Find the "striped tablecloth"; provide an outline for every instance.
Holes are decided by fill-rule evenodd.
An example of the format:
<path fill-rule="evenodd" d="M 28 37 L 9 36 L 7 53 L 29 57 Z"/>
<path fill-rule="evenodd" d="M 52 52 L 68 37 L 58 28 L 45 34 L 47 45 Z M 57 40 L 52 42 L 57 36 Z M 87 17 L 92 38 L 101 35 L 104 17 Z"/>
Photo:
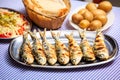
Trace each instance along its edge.
<path fill-rule="evenodd" d="M 106 64 L 97 66 L 84 68 L 70 69 L 53 69 L 41 68 L 37 68 L 27 67 L 20 64 L 19 64 L 12 59 L 10 58 L 8 49 L 10 44 L 11 40 L 0 40 L 0 79 L 5 80 L 106 80 L 120 80 L 120 51 L 118 54 L 117 58 L 113 61 Z M 109 29 L 105 31 L 105 34 L 107 34 L 115 38 L 117 41 L 120 48 L 120 7 L 113 7 L 113 9 L 112 9 L 115 15 L 115 19 L 113 24 Z M 0 7 L 7 7 L 12 8 L 21 12 L 22 13 L 26 14 L 25 9 L 23 5 L 22 0 L 0 0 Z M 68 30 L 75 29 L 68 23 L 68 19 L 69 15 L 68 15 L 63 24 L 59 30 Z M 79 1 L 73 0 L 71 0 L 71 6 L 72 4 L 71 11 L 72 11 L 79 6 L 86 4 L 87 3 Z"/>

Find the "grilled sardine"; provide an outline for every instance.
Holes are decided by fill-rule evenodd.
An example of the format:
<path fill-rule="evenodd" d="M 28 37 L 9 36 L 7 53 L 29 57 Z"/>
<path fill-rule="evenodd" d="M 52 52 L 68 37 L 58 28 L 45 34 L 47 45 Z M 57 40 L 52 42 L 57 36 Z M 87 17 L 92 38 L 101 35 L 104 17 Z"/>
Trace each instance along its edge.
<path fill-rule="evenodd" d="M 62 43 L 59 39 L 60 33 L 55 34 L 55 33 L 51 31 L 52 36 L 55 40 L 55 44 L 56 52 L 58 60 L 59 63 L 64 65 L 68 63 L 69 61 L 69 53 L 68 49 L 65 45 L 65 44 Z"/>
<path fill-rule="evenodd" d="M 28 33 L 24 33 L 23 37 L 23 41 L 20 51 L 20 55 L 22 60 L 27 64 L 32 64 L 34 62 L 34 58 L 32 54 L 32 48 L 30 44 L 30 41 L 28 39 Z"/>
<path fill-rule="evenodd" d="M 81 38 L 81 42 L 80 46 L 82 50 L 83 54 L 83 58 L 87 61 L 94 61 L 95 60 L 95 56 L 93 50 L 88 41 L 86 37 L 85 32 L 87 30 L 85 30 L 82 32 L 79 31 L 80 36 Z"/>
<path fill-rule="evenodd" d="M 47 61 L 46 58 L 42 45 L 40 41 L 41 40 L 37 38 L 36 34 L 36 30 L 35 29 L 33 33 L 31 32 L 29 32 L 32 39 L 33 40 L 33 44 L 32 48 L 33 54 L 38 64 L 43 65 L 45 65 Z"/>
<path fill-rule="evenodd" d="M 98 29 L 96 36 L 93 48 L 94 50 L 94 52 L 96 56 L 97 57 L 101 60 L 105 60 L 109 58 L 109 53 L 104 41 L 104 37 L 101 31 L 99 30 Z"/>
<path fill-rule="evenodd" d="M 73 34 L 69 35 L 65 35 L 66 37 L 69 41 L 69 46 L 70 58 L 71 62 L 73 65 L 77 65 L 81 60 L 83 55 L 80 47 L 76 41 L 74 40 L 73 35 Z"/>
<path fill-rule="evenodd" d="M 48 63 L 51 65 L 53 65 L 57 62 L 57 58 L 56 53 L 55 46 L 49 43 L 46 38 L 46 29 L 45 27 L 44 32 L 41 32 L 39 29 L 39 33 L 42 39 L 42 41 L 43 49 L 46 55 Z"/>

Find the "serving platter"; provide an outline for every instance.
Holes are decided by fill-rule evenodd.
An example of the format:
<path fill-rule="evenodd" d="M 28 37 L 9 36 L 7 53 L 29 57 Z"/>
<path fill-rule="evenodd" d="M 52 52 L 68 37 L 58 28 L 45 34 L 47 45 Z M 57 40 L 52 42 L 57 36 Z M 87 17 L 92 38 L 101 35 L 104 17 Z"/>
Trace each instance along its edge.
<path fill-rule="evenodd" d="M 115 16 L 112 10 L 108 13 L 107 14 L 107 19 L 108 19 L 106 24 L 101 28 L 101 31 L 103 31 L 107 29 L 113 24 Z M 84 6 L 81 6 L 77 8 L 74 10 L 73 9 L 73 13 L 72 11 L 69 17 L 69 22 L 71 26 L 78 30 L 84 30 L 81 28 L 76 24 L 72 22 L 72 16 L 75 12 L 76 13 L 81 9 L 85 8 L 86 5 L 82 5 Z M 94 32 L 93 30 L 92 32 Z"/>
<path fill-rule="evenodd" d="M 6 7 L 0 7 L 1 12 L 3 11 L 3 14 L 8 14 L 9 13 L 9 14 L 16 14 L 17 16 L 20 15 L 20 18 L 27 22 L 22 25 L 22 28 L 24 26 L 23 32 L 21 30 L 19 30 L 20 32 L 19 34 L 17 32 L 16 35 L 13 36 L 5 36 L 4 34 L 0 34 L 0 39 L 12 39 L 17 37 L 23 35 L 24 32 L 29 31 L 31 30 L 32 27 L 32 23 L 31 20 L 26 16 L 20 12 L 18 11 L 10 8 L 6 8 Z M 10 26 L 11 28 L 14 28 L 13 26 Z M 14 32 L 18 30 L 12 31 Z M 9 19 L 11 16 L 9 16 Z M 6 31 L 9 31 L 9 30 L 6 30 Z M 3 10 L 5 10 L 5 12 Z M 8 13 L 6 13 L 8 11 Z M 25 27 L 24 25 L 26 25 Z M 4 28 L 4 26 L 2 28 Z M 11 35 L 12 33 L 10 33 Z M 1 13 L 0 14 L 2 15 Z M 17 19 L 17 18 L 14 18 Z M 9 32 L 6 32 L 9 33 Z M 22 22 L 21 23 L 22 24 Z M 7 18 L 6 19 L 7 19 Z M 17 20 L 16 20 L 17 21 Z M 1 26 L 1 25 L 0 26 Z M 21 28 L 20 28 L 21 29 Z M 2 29 L 1 29 L 2 30 Z"/>
<path fill-rule="evenodd" d="M 66 65 L 61 65 L 58 63 L 57 63 L 54 65 L 48 65 L 50 64 L 42 65 L 38 65 L 35 61 L 34 63 L 30 65 L 26 64 L 25 63 L 21 61 L 20 56 L 20 55 L 19 51 L 23 41 L 23 36 L 18 37 L 12 40 L 9 46 L 9 53 L 12 59 L 21 64 L 25 66 L 35 67 L 44 68 L 63 69 L 74 68 L 78 68 L 87 67 L 101 65 L 109 62 L 114 60 L 115 59 L 116 59 L 118 52 L 119 48 L 118 50 L 118 45 L 115 39 L 108 35 L 105 35 L 104 33 L 105 40 L 104 40 L 109 52 L 110 58 L 104 61 L 101 61 L 97 59 L 93 62 L 88 62 L 82 61 L 77 65 L 73 65 L 70 63 L 69 63 Z M 56 32 L 60 32 L 61 33 L 60 38 L 61 41 L 68 46 L 68 41 L 66 37 L 65 38 L 65 34 L 68 34 L 73 33 L 74 40 L 75 39 L 78 43 L 79 45 L 81 41 L 81 40 L 79 36 L 79 34 L 77 30 L 66 30 L 62 31 L 54 31 L 56 34 Z M 91 46 L 92 45 L 93 45 L 95 37 L 95 34 L 91 32 L 86 32 L 86 36 Z M 48 41 L 52 44 L 55 44 L 54 40 L 51 35 L 50 31 L 47 31 L 46 33 L 46 37 Z M 31 42 L 32 44 L 32 41 L 29 34 L 28 38 Z M 36 33 L 37 37 L 41 40 L 38 32 L 37 35 Z"/>

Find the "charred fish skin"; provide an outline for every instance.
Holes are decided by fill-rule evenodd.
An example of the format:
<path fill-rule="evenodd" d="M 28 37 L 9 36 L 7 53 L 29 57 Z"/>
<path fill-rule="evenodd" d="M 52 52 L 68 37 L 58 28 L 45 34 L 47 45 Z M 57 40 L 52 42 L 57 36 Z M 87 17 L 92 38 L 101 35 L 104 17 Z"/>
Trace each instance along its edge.
<path fill-rule="evenodd" d="M 42 41 L 43 49 L 47 58 L 47 60 L 50 65 L 54 65 L 57 61 L 56 50 L 55 51 L 55 46 L 49 43 L 46 38 L 46 29 L 45 27 L 44 32 L 41 32 L 39 29 L 39 33 L 42 39 Z"/>
<path fill-rule="evenodd" d="M 95 54 L 97 58 L 99 58 L 101 60 L 107 60 L 109 57 L 109 52 L 106 46 L 104 41 L 104 37 L 101 31 L 99 29 L 96 34 L 96 36 L 93 48 Z"/>
<path fill-rule="evenodd" d="M 41 40 L 37 38 L 36 34 L 36 30 L 35 29 L 33 33 L 31 32 L 29 32 L 30 35 L 33 41 L 32 51 L 35 58 L 38 64 L 43 65 L 45 65 L 47 61 L 46 58 L 42 45 L 40 41 Z"/>
<path fill-rule="evenodd" d="M 82 50 L 83 54 L 83 59 L 85 59 L 87 61 L 94 61 L 96 59 L 93 51 L 92 46 L 91 47 L 86 37 L 85 32 L 87 30 L 85 30 L 82 32 L 79 31 L 80 36 L 81 38 L 81 42 L 80 46 Z"/>
<path fill-rule="evenodd" d="M 58 62 L 63 65 L 67 65 L 65 64 L 69 63 L 69 53 L 68 49 L 65 45 L 65 44 L 62 43 L 59 39 L 60 33 L 55 33 L 51 31 L 52 37 L 54 38 L 55 42 L 56 54 L 57 54 Z"/>
<path fill-rule="evenodd" d="M 73 37 L 73 34 L 69 34 L 71 35 L 65 35 L 68 40 L 69 40 L 69 45 L 68 43 L 69 47 L 68 45 L 70 54 L 70 59 L 72 64 L 75 65 L 79 64 L 79 63 L 81 60 L 83 55 L 80 47 Z"/>
<path fill-rule="evenodd" d="M 32 48 L 29 40 L 28 39 L 28 33 L 24 33 L 23 38 L 23 42 L 21 46 L 20 52 L 20 56 L 23 62 L 25 62 L 27 64 L 32 64 L 34 62 L 34 58 L 32 54 Z"/>

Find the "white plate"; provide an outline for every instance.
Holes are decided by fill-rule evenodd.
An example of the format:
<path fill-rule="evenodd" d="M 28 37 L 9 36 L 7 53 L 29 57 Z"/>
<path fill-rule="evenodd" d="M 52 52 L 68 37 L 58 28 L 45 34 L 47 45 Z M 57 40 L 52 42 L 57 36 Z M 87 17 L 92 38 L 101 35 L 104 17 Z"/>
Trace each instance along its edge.
<path fill-rule="evenodd" d="M 73 65 L 70 63 L 68 63 L 68 64 L 64 66 L 59 64 L 60 63 L 57 63 L 53 66 L 52 66 L 48 64 L 44 65 L 45 66 L 40 65 L 39 66 L 36 62 L 30 65 L 26 64 L 20 60 L 20 55 L 19 51 L 20 47 L 21 46 L 23 41 L 22 36 L 20 37 L 16 37 L 18 38 L 13 39 L 9 47 L 9 50 L 11 58 L 17 62 L 25 66 L 36 67 L 42 68 L 46 68 L 61 69 L 76 68 L 86 67 L 95 66 L 107 63 L 114 60 L 117 56 L 118 52 L 119 48 L 118 50 L 118 45 L 115 39 L 107 35 L 104 35 L 105 39 L 105 43 L 109 51 L 110 58 L 108 60 L 102 61 L 96 59 L 94 62 L 89 62 L 91 63 L 83 61 L 82 61 L 77 65 Z M 68 39 L 66 39 L 65 34 L 69 34 L 73 32 L 74 39 L 80 44 L 81 39 L 80 38 L 77 30 L 64 30 L 66 31 L 61 31 L 60 39 L 64 44 L 68 45 Z M 93 45 L 94 37 L 95 39 L 95 34 L 92 32 L 87 32 L 86 34 L 87 38 L 91 45 Z M 48 31 L 47 30 L 46 36 L 47 40 L 52 44 L 54 44 L 55 43 L 53 38 L 52 37 L 50 32 Z M 38 32 L 37 34 L 38 38 L 40 38 Z M 30 40 L 30 35 L 29 37 L 30 41 L 32 42 L 31 38 Z M 60 31 L 56 31 L 54 32 L 58 32 Z"/>
<path fill-rule="evenodd" d="M 32 27 L 32 23 L 30 19 L 20 12 L 10 8 L 0 7 L 0 9 L 4 9 L 10 11 L 10 12 L 14 12 L 23 16 L 24 19 L 28 22 L 29 26 L 28 28 L 24 27 L 26 28 L 25 31 L 30 31 Z M 20 36 L 23 35 L 22 33 L 21 35 L 17 35 L 10 37 L 0 37 L 0 39 L 12 39 Z"/>
<path fill-rule="evenodd" d="M 107 29 L 113 24 L 115 16 L 113 12 L 112 13 L 112 9 L 107 15 L 107 19 L 108 19 L 107 23 L 102 27 L 101 31 L 103 31 Z M 71 13 L 69 18 L 69 22 L 75 29 L 80 30 L 84 30 L 79 27 L 79 26 L 72 22 L 72 16 L 73 14 L 78 12 L 80 9 L 85 8 L 86 5 L 82 6 L 81 6 L 77 8 Z"/>

